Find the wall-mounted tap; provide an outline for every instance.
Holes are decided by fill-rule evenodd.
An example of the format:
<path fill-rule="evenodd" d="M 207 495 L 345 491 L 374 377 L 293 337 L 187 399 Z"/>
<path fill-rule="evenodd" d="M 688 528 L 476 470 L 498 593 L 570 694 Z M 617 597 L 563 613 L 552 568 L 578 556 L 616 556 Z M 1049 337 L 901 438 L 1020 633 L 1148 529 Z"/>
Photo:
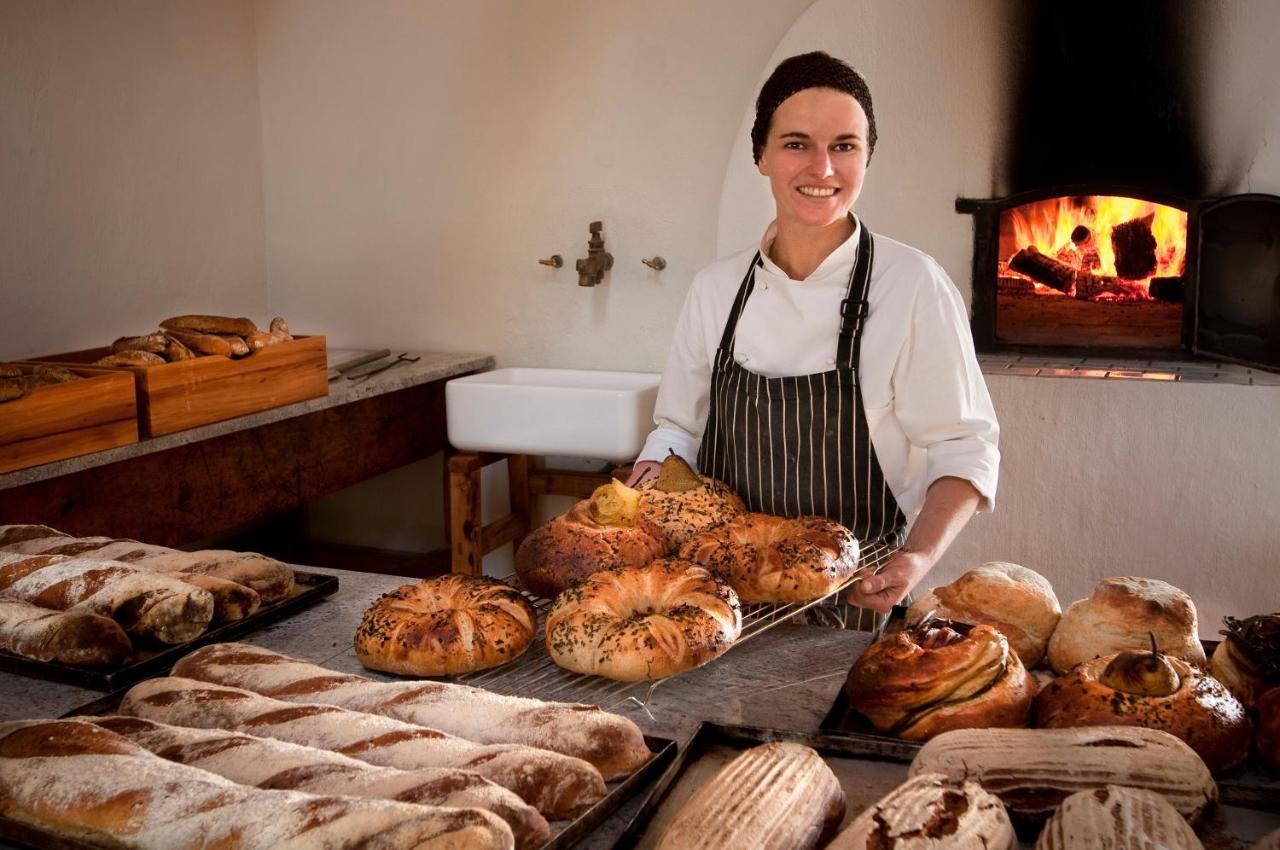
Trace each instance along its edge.
<path fill-rule="evenodd" d="M 604 273 L 613 267 L 613 256 L 604 250 L 605 241 L 601 234 L 602 228 L 602 221 L 590 222 L 589 229 L 591 236 L 588 243 L 588 258 L 576 260 L 576 269 L 579 274 L 579 286 L 596 286 L 603 282 Z"/>

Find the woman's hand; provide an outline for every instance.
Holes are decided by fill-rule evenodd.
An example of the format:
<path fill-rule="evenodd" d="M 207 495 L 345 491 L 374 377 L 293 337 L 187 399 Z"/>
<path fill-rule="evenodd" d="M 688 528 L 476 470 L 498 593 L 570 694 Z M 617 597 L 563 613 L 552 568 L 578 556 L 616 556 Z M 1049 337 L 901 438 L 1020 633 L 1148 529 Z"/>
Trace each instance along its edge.
<path fill-rule="evenodd" d="M 921 553 L 910 551 L 904 548 L 896 551 L 886 560 L 878 572 L 856 582 L 846 595 L 846 600 L 852 605 L 862 608 L 867 608 L 883 614 L 889 613 L 894 605 L 902 601 L 929 571 L 933 565 L 933 561 Z"/>
<path fill-rule="evenodd" d="M 662 463 L 655 461 L 640 461 L 633 465 L 632 472 L 624 484 L 629 487 L 636 487 L 643 482 L 657 477 Z"/>

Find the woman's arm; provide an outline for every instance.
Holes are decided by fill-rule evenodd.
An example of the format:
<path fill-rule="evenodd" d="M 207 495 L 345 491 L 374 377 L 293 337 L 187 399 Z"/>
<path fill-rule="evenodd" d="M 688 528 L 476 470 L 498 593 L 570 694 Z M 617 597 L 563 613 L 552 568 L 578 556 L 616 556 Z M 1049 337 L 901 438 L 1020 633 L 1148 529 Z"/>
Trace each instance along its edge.
<path fill-rule="evenodd" d="M 847 595 L 847 601 L 854 605 L 887 614 L 894 604 L 900 603 L 938 561 L 974 514 L 983 497 L 967 479 L 947 476 L 938 479 L 929 487 L 921 510 L 904 546 L 890 556 L 876 575 L 870 576 L 854 585 Z"/>

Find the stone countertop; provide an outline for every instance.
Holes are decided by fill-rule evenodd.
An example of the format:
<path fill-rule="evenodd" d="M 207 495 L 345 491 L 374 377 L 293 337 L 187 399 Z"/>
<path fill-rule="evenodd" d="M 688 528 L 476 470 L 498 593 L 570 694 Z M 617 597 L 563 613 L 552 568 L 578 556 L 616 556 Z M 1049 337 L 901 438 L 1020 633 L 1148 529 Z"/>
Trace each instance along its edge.
<path fill-rule="evenodd" d="M 330 382 L 328 395 L 154 438 L 147 438 L 133 444 L 15 471 L 0 475 L 0 490 L 32 483 L 244 430 L 463 374 L 492 369 L 496 361 L 490 355 L 428 352 L 410 352 L 421 359 L 416 362 L 406 362 L 364 380 L 347 380 L 343 378 Z M 330 368 L 367 351 L 329 348 L 326 355 Z"/>
<path fill-rule="evenodd" d="M 868 633 L 809 626 L 782 625 L 755 636 L 708 665 L 662 683 L 654 692 L 647 712 L 638 707 L 619 709 L 649 734 L 686 744 L 701 720 L 814 732 L 829 710 L 851 664 L 869 641 Z M 310 571 L 339 576 L 339 592 L 300 613 L 239 639 L 343 672 L 356 672 L 388 681 L 394 677 L 362 670 L 354 655 L 351 641 L 362 614 L 376 597 L 410 580 L 400 577 L 303 567 Z M 101 692 L 0 673 L 0 720 L 56 716 L 101 697 Z M 648 786 L 629 799 L 576 848 L 596 850 L 612 847 L 649 792 Z"/>

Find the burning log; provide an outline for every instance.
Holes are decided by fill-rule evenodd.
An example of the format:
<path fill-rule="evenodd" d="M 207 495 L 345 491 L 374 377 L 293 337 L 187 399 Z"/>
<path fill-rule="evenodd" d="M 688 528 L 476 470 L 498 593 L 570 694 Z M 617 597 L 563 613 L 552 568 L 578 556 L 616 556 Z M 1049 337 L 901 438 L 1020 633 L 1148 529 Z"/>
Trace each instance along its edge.
<path fill-rule="evenodd" d="M 1118 277 L 1133 280 L 1141 280 L 1151 276 L 1157 267 L 1156 249 L 1157 243 L 1151 229 L 1155 213 L 1117 225 L 1111 232 L 1111 240 L 1115 255 L 1115 266 Z"/>
<path fill-rule="evenodd" d="M 1076 283 L 1075 298 L 1082 300 L 1087 300 L 1103 293 L 1109 293 L 1119 296 L 1127 296 L 1132 294 L 1134 286 L 1111 276 L 1096 275 L 1091 273 L 1083 272 L 1076 277 Z"/>
<path fill-rule="evenodd" d="M 998 278 L 997 285 L 997 293 L 1007 295 L 1030 295 L 1034 293 L 1034 284 L 1030 281 L 1022 277 L 1009 276 L 1003 275 Z"/>
<path fill-rule="evenodd" d="M 1181 303 L 1184 299 L 1184 283 L 1182 277 L 1157 277 L 1150 280 L 1149 293 L 1155 300 L 1172 303 Z"/>
<path fill-rule="evenodd" d="M 1042 253 L 1034 246 L 1028 246 L 1015 254 L 1009 261 L 1009 268 L 1023 274 L 1037 282 L 1044 284 L 1064 293 L 1068 293 L 1076 282 L 1077 270 L 1072 266 Z"/>

